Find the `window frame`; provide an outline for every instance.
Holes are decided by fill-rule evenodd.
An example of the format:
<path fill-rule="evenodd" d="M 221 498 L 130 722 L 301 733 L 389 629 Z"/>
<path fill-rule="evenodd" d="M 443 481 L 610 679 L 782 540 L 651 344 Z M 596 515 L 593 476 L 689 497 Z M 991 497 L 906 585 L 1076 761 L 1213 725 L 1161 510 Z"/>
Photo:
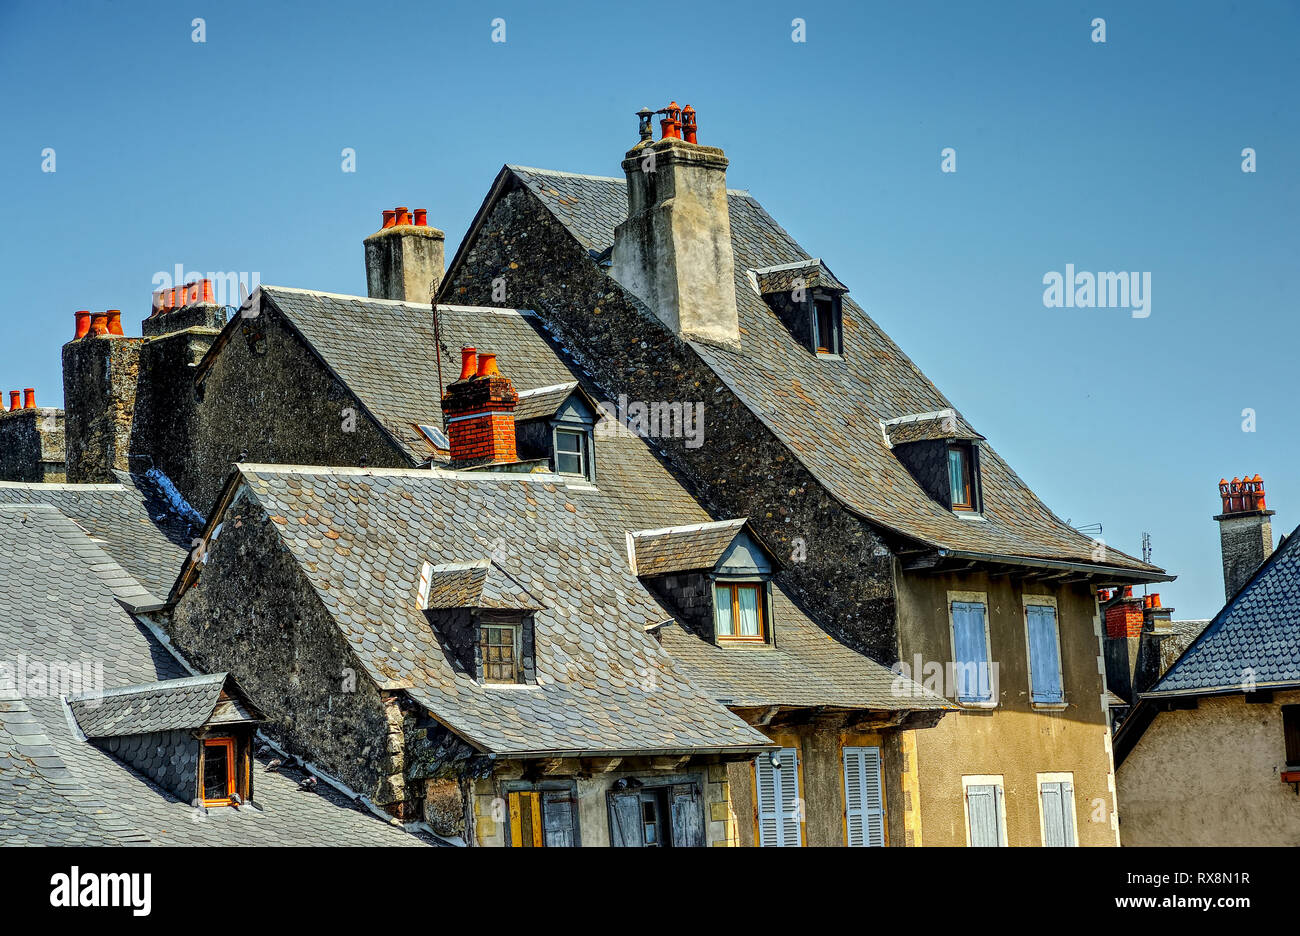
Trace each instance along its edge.
<path fill-rule="evenodd" d="M 1288 704 L 1280 707 L 1283 728 L 1284 752 L 1287 769 L 1300 769 L 1300 704 Z"/>
<path fill-rule="evenodd" d="M 961 707 L 977 709 L 993 709 L 999 706 L 999 694 L 992 675 L 991 630 L 987 593 L 979 592 L 950 591 L 947 596 L 950 648 L 950 654 L 954 667 L 953 699 Z M 956 646 L 956 628 L 954 608 L 955 603 L 970 604 L 978 604 L 983 606 L 983 625 L 985 649 L 985 664 L 988 673 L 990 698 L 986 700 L 962 701 L 956 677 L 956 666 L 962 662 L 957 659 Z"/>
<path fill-rule="evenodd" d="M 1062 806 L 1065 807 L 1065 786 L 1069 786 L 1069 825 L 1070 841 L 1064 847 L 1079 847 L 1077 810 L 1075 802 L 1075 792 L 1072 772 L 1048 772 L 1036 774 L 1036 784 L 1040 823 L 1040 842 L 1043 847 L 1048 847 L 1047 838 L 1046 811 L 1043 796 L 1043 787 L 1047 784 L 1062 784 Z"/>
<path fill-rule="evenodd" d="M 510 685 L 524 683 L 522 662 L 523 622 L 497 621 L 498 620 L 484 621 L 480 620 L 478 624 L 479 630 L 479 655 L 480 677 L 482 683 L 496 685 Z M 510 679 L 492 678 L 488 675 L 489 665 L 502 665 L 498 663 L 490 664 L 486 654 L 489 647 L 500 647 L 504 644 L 490 644 L 486 642 L 490 630 L 511 630 L 513 637 L 511 663 L 513 667 L 514 676 Z"/>
<path fill-rule="evenodd" d="M 1063 652 L 1061 644 L 1061 630 L 1059 610 L 1056 597 L 1048 595 L 1022 594 L 1022 613 L 1025 637 L 1027 678 L 1029 689 L 1029 700 L 1032 708 L 1040 710 L 1062 710 L 1068 707 L 1068 700 L 1064 683 Z M 1060 697 L 1059 701 L 1040 701 L 1035 698 L 1033 655 L 1029 619 L 1029 610 L 1031 606 L 1052 608 L 1055 629 L 1055 648 Z"/>
<path fill-rule="evenodd" d="M 815 355 L 819 357 L 841 357 L 843 352 L 842 300 L 839 294 L 814 289 L 810 297 L 811 345 Z M 829 305 L 829 321 L 830 333 L 829 340 L 823 342 L 819 304 Z"/>
<path fill-rule="evenodd" d="M 234 804 L 234 796 L 238 794 L 238 774 L 237 770 L 239 747 L 236 738 L 228 736 L 200 739 L 201 757 L 198 772 L 198 798 L 205 807 L 229 806 Z M 208 748 L 224 748 L 226 752 L 227 795 L 223 798 L 209 798 L 206 793 L 205 780 L 207 766 Z"/>
<path fill-rule="evenodd" d="M 586 427 L 557 423 L 552 430 L 553 465 L 555 473 L 569 477 L 580 477 L 589 481 L 593 479 L 590 432 Z M 576 454 L 580 462 L 581 472 L 562 471 L 559 466 L 561 454 L 572 456 Z M 574 436 L 578 439 L 579 449 L 577 453 L 560 451 L 559 440 L 562 434 Z"/>
<path fill-rule="evenodd" d="M 950 442 L 947 447 L 947 466 L 950 506 L 952 510 L 973 513 L 978 512 L 974 465 L 974 458 L 971 446 Z M 958 502 L 952 499 L 953 484 L 952 469 L 952 457 L 954 453 L 960 454 L 963 470 L 964 501 Z"/>
<path fill-rule="evenodd" d="M 711 607 L 713 614 L 713 626 L 715 642 L 720 644 L 724 642 L 741 644 L 762 645 L 769 643 L 770 626 L 768 607 L 768 582 L 763 580 L 743 579 L 730 580 L 715 578 L 711 580 Z M 739 592 L 740 588 L 752 588 L 756 590 L 759 634 L 755 636 L 735 634 L 739 619 Z M 731 605 L 731 618 L 733 634 L 724 635 L 719 632 L 718 606 L 718 597 L 717 593 L 720 588 L 730 589 Z"/>
<path fill-rule="evenodd" d="M 967 847 L 1008 847 L 1004 783 L 1004 775 L 964 775 L 962 779 L 962 798 Z M 969 791 L 970 787 L 983 787 L 985 786 L 993 787 L 995 791 L 993 796 L 997 822 L 999 840 L 995 846 L 976 846 L 972 840 L 972 829 L 970 820 Z"/>

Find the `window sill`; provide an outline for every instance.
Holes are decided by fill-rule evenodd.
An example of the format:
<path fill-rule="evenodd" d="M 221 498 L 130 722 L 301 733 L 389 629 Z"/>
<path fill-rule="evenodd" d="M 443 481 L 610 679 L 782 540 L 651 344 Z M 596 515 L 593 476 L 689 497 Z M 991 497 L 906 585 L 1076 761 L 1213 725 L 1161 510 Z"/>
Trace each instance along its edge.
<path fill-rule="evenodd" d="M 839 362 L 844 360 L 842 353 L 830 352 L 816 351 L 815 356 L 818 360 L 835 361 Z"/>
<path fill-rule="evenodd" d="M 734 650 L 749 649 L 768 649 L 773 645 L 765 639 L 753 638 L 748 639 L 740 638 L 718 637 L 715 641 L 715 645 L 723 649 Z"/>
<path fill-rule="evenodd" d="M 954 508 L 953 513 L 960 519 L 975 522 L 989 522 L 985 516 L 978 512 L 970 510 L 963 510 Z"/>
<path fill-rule="evenodd" d="M 1044 702 L 1035 702 L 1031 701 L 1031 709 L 1037 711 L 1063 711 L 1069 708 L 1069 702 L 1048 703 Z"/>
<path fill-rule="evenodd" d="M 993 700 L 982 702 L 969 702 L 956 700 L 956 704 L 963 709 L 976 710 L 993 710 L 998 708 L 999 704 L 997 701 Z"/>

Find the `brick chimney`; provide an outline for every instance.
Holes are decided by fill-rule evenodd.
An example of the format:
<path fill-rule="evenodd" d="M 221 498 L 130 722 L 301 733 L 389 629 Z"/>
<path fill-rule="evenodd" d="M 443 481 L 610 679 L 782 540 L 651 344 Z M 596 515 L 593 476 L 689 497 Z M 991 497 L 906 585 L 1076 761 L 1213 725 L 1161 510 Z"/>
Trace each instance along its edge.
<path fill-rule="evenodd" d="M 489 353 L 480 354 L 472 347 L 462 348 L 462 370 L 459 378 L 448 386 L 442 397 L 442 404 L 453 467 L 461 467 L 492 463 L 517 461 L 515 426 L 513 412 L 519 398 L 510 380 L 501 375 L 496 365 L 496 355 Z"/>
<path fill-rule="evenodd" d="M 627 178 L 628 218 L 616 227 L 610 273 L 616 281 L 647 304 L 657 317 L 681 337 L 735 348 L 740 346 L 735 289 L 735 268 L 726 191 L 727 158 L 721 149 L 697 144 L 694 112 L 689 106 L 683 111 L 674 103 L 660 112 L 640 111 L 642 140 L 627 153 L 621 165 Z M 662 139 L 651 141 L 650 118 L 654 112 L 668 114 L 661 122 Z"/>
<path fill-rule="evenodd" d="M 445 233 L 428 225 L 426 209 L 416 209 L 413 214 L 405 207 L 382 211 L 382 228 L 364 240 L 368 297 L 428 304 L 436 292 L 444 273 Z"/>
<path fill-rule="evenodd" d="M 1251 478 L 1234 478 L 1231 482 L 1221 478 L 1219 489 L 1222 505 L 1222 513 L 1214 517 L 1220 524 L 1221 549 L 1225 591 L 1225 596 L 1229 601 L 1271 554 L 1273 547 L 1270 518 L 1275 512 L 1266 508 L 1264 485 L 1259 474 Z"/>

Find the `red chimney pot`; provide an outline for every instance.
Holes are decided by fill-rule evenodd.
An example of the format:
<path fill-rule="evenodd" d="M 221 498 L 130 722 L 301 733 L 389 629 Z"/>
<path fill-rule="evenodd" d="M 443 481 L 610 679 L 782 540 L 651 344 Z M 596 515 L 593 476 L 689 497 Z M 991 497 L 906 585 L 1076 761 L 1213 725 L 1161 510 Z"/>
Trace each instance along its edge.
<path fill-rule="evenodd" d="M 35 392 L 34 388 L 26 388 L 24 391 L 24 409 L 35 409 L 37 405 L 36 403 Z"/>
<path fill-rule="evenodd" d="M 385 229 L 394 226 L 396 212 L 390 209 L 382 210 L 382 228 Z"/>
<path fill-rule="evenodd" d="M 10 400 L 9 411 L 12 412 L 17 410 L 20 408 L 19 404 L 20 392 L 15 390 L 16 391 L 10 391 Z"/>
<path fill-rule="evenodd" d="M 477 353 L 475 347 L 463 347 L 461 352 L 462 356 L 462 361 L 461 372 L 458 380 L 466 380 L 474 376 L 477 371 Z"/>
<path fill-rule="evenodd" d="M 406 225 L 410 224 L 409 209 L 403 205 L 396 208 L 396 225 Z"/>
<path fill-rule="evenodd" d="M 74 340 L 82 339 L 90 330 L 91 313 L 87 310 L 80 310 L 75 313 L 76 331 L 75 329 Z"/>
<path fill-rule="evenodd" d="M 124 335 L 121 324 L 121 310 L 108 310 L 106 314 L 107 320 L 107 328 L 110 335 L 120 336 Z"/>
<path fill-rule="evenodd" d="M 427 209 L 414 209 L 414 224 L 417 226 L 427 226 Z"/>
<path fill-rule="evenodd" d="M 98 337 L 109 335 L 106 312 L 93 312 L 91 318 L 91 336 Z"/>
<path fill-rule="evenodd" d="M 501 375 L 496 363 L 497 354 L 493 353 L 481 353 L 478 358 L 478 363 L 477 376 L 481 378 L 486 377 L 500 377 Z"/>
<path fill-rule="evenodd" d="M 697 143 L 697 126 L 695 112 L 694 108 L 688 104 L 682 109 L 682 127 L 683 137 L 686 142 L 694 144 Z"/>

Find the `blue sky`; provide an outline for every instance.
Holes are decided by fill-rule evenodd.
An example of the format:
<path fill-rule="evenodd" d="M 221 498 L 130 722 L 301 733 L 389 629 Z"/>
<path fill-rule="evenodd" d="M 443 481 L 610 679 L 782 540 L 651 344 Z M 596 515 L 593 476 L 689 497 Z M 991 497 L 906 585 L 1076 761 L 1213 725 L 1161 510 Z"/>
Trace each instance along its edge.
<path fill-rule="evenodd" d="M 364 294 L 361 238 L 376 229 L 382 207 L 426 207 L 454 249 L 499 167 L 506 162 L 614 176 L 635 134 L 634 110 L 675 100 L 698 108 L 701 141 L 727 149 L 730 186 L 749 189 L 809 251 L 824 258 L 860 302 L 1054 510 L 1077 525 L 1102 522 L 1107 542 L 1131 552 L 1149 530 L 1156 561 L 1181 577 L 1158 590 L 1180 617 L 1211 616 L 1223 602 L 1214 485 L 1222 475 L 1262 474 L 1279 534 L 1300 522 L 1295 378 L 1299 123 L 1294 116 L 1300 12 L 1295 3 L 744 3 L 318 3 L 32 2 L 0 0 L 0 269 L 5 285 L 0 390 L 36 386 L 42 405 L 61 402 L 60 350 L 78 309 L 122 308 L 128 334 L 138 334 L 156 271 L 257 270 L 263 282 Z M 1071 263 L 1080 271 L 1138 270 L 1152 274 L 1151 316 L 1136 320 L 1124 309 L 1044 308 L 1042 277 Z M 942 148 L 957 150 L 957 172 L 940 172 Z M 1257 172 L 1242 173 L 1242 148 L 1257 150 Z M 356 173 L 341 172 L 342 148 L 356 149 Z M 492 18 L 506 19 L 506 43 L 492 43 Z M 193 17 L 205 18 L 206 43 L 191 42 Z M 1093 18 L 1106 19 L 1106 43 L 1091 42 Z M 793 18 L 806 20 L 806 43 L 791 42 Z M 45 147 L 56 150 L 56 173 L 40 171 Z M 1256 410 L 1256 432 L 1241 431 L 1244 408 Z"/>

